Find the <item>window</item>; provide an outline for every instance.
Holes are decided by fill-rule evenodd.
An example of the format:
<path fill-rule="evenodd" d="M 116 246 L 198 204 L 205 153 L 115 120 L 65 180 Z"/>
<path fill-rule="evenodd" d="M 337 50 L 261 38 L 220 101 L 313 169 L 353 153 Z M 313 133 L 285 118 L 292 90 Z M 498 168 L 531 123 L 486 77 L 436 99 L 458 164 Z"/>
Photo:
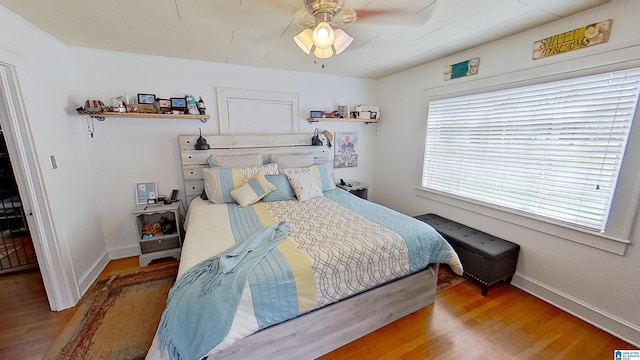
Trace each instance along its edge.
<path fill-rule="evenodd" d="M 640 83 L 640 68 L 471 95 L 431 100 L 429 104 L 422 182 L 422 187 L 480 202 L 601 232 L 605 232 L 619 174 L 637 103 Z"/>

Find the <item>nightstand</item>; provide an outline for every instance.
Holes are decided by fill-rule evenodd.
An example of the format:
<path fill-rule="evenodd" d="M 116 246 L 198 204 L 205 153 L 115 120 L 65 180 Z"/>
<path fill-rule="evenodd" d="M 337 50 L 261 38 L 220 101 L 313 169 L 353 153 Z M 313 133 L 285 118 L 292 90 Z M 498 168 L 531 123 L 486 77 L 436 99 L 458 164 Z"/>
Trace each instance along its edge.
<path fill-rule="evenodd" d="M 142 267 L 148 265 L 152 260 L 169 257 L 180 258 L 183 235 L 182 225 L 181 206 L 181 202 L 175 202 L 167 205 L 163 204 L 137 205 L 132 214 L 136 217 L 137 233 L 141 254 L 139 257 L 139 265 Z M 143 228 L 145 228 L 145 232 L 152 231 L 154 236 L 143 235 Z"/>
<path fill-rule="evenodd" d="M 367 200 L 368 198 L 368 185 L 363 183 L 357 183 L 357 185 L 346 185 L 336 184 L 336 186 L 349 192 L 363 199 Z"/>

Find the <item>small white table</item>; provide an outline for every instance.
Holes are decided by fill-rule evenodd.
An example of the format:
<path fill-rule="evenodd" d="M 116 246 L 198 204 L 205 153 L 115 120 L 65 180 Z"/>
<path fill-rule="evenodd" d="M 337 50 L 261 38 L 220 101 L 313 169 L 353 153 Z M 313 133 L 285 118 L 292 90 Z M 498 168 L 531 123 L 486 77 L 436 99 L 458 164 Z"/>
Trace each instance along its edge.
<path fill-rule="evenodd" d="M 181 202 L 175 202 L 170 204 L 161 204 L 137 205 L 132 213 L 136 218 L 138 240 L 140 245 L 141 254 L 139 257 L 139 265 L 142 267 L 148 265 L 152 260 L 169 257 L 180 258 L 183 235 L 182 225 L 181 206 Z M 159 223 L 162 218 L 175 222 L 175 229 L 170 233 L 159 232 L 148 238 L 143 238 L 142 229 L 145 224 L 152 224 Z"/>

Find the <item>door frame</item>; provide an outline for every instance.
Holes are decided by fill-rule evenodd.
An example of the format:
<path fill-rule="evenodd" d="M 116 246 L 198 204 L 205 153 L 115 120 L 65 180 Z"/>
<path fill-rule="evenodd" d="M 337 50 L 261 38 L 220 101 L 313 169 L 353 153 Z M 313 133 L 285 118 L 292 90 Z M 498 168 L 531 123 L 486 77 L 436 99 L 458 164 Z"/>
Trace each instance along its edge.
<path fill-rule="evenodd" d="M 80 297 L 80 293 L 72 259 L 66 242 L 61 241 L 57 234 L 41 168 L 39 164 L 28 117 L 38 112 L 25 103 L 23 94 L 30 94 L 27 79 L 24 60 L 19 53 L 0 47 L 0 125 L 4 132 L 7 148 L 23 205 L 50 307 L 54 312 L 72 307 Z M 24 80 L 20 84 L 19 79 Z"/>

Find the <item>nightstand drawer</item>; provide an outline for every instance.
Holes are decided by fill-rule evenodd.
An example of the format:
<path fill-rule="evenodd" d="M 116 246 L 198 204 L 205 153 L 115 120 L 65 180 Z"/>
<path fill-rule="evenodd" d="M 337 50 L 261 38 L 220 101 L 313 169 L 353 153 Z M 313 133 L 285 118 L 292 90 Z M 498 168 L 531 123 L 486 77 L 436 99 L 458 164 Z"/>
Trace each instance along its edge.
<path fill-rule="evenodd" d="M 179 236 L 175 236 L 175 237 L 156 239 L 145 240 L 140 242 L 140 246 L 142 254 L 143 254 L 176 248 L 180 247 Z"/>

